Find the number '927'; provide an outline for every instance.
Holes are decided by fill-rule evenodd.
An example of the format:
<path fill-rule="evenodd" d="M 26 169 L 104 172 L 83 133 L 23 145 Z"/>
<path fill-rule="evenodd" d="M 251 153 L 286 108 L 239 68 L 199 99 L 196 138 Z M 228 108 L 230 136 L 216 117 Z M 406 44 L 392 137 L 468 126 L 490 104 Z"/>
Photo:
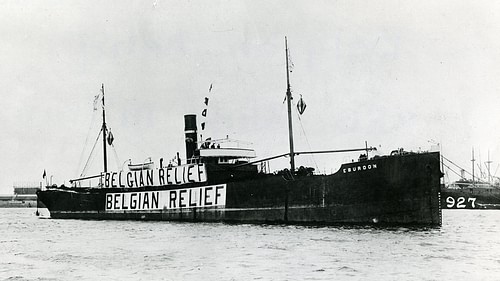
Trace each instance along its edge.
<path fill-rule="evenodd" d="M 447 203 L 446 207 L 449 208 L 465 209 L 466 208 L 476 208 L 475 204 L 476 198 L 472 198 L 458 197 L 456 200 L 453 196 L 448 196 L 446 199 L 446 203 Z"/>

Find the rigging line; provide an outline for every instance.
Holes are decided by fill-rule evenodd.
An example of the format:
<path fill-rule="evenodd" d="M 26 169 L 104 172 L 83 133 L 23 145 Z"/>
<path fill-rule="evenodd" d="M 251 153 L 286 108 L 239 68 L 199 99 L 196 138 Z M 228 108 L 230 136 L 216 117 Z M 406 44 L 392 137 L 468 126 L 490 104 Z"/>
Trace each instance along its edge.
<path fill-rule="evenodd" d="M 82 172 L 82 176 L 88 175 L 87 174 L 90 167 L 91 167 L 95 160 L 96 156 L 97 153 L 92 153 L 89 158 L 88 165 L 84 168 L 86 169 Z"/>
<path fill-rule="evenodd" d="M 299 122 L 301 126 L 302 131 L 306 140 L 306 142 L 308 146 L 310 151 L 312 151 L 311 145 L 310 144 L 306 133 L 302 123 L 300 115 L 297 115 L 298 117 Z M 317 171 L 319 171 L 319 168 L 317 163 L 314 157 L 315 156 L 311 154 L 311 157 L 316 167 Z M 296 107 L 295 103 L 294 106 Z"/>
<path fill-rule="evenodd" d="M 266 139 L 271 141 L 271 143 L 266 145 L 260 150 L 259 154 L 264 155 L 271 155 L 276 154 L 276 145 L 279 139 L 280 141 L 281 139 L 281 135 L 278 131 L 273 129 L 274 130 L 271 130 L 266 138 Z M 286 110 L 287 112 L 286 106 L 279 106 L 280 110 L 280 112 L 278 112 L 277 116 L 286 116 Z M 273 120 L 278 120 L 278 118 L 273 118 Z"/>
<path fill-rule="evenodd" d="M 444 165 L 447 169 L 460 177 L 461 177 L 460 173 L 459 175 L 458 172 L 454 171 L 450 166 L 444 163 L 443 162 L 443 167 Z"/>
<path fill-rule="evenodd" d="M 88 158 L 83 170 L 80 176 L 83 176 L 88 166 L 89 162 L 93 155 L 94 150 L 99 139 L 101 135 L 102 131 L 102 129 L 100 130 L 95 142 L 91 151 L 90 154 L 89 158 Z"/>
<path fill-rule="evenodd" d="M 97 144 L 99 137 L 98 137 L 90 154 L 86 164 L 82 172 L 81 176 L 83 176 L 87 174 L 89 169 L 92 165 L 93 164 L 97 153 L 94 152 L 94 150 Z"/>
<path fill-rule="evenodd" d="M 277 153 L 276 150 L 277 147 L 281 147 L 280 143 L 286 139 L 282 138 L 283 135 L 277 130 L 272 130 L 272 134 L 270 139 L 272 139 L 272 143 L 271 145 L 267 145 L 265 151 L 264 155 L 272 155 Z M 278 116 L 287 116 L 287 109 L 286 104 L 285 106 L 281 106 L 279 107 L 281 111 L 280 111 Z M 282 125 L 278 127 L 282 128 Z"/>
<path fill-rule="evenodd" d="M 76 169 L 75 174 L 78 174 L 78 170 L 81 166 L 83 159 L 85 151 L 88 145 L 89 136 L 95 122 L 96 116 L 95 112 L 93 115 L 92 113 L 92 117 L 86 137 L 84 145 L 79 159 L 78 164 L 76 167 L 77 171 Z"/>
<path fill-rule="evenodd" d="M 448 159 L 448 158 L 443 155 L 441 155 L 443 158 L 444 159 L 458 168 L 462 170 L 469 175 L 472 176 L 472 173 L 471 173 L 465 169 L 461 167 L 452 161 Z"/>
<path fill-rule="evenodd" d="M 449 173 L 450 171 L 454 174 L 461 178 L 462 178 L 462 175 L 461 175 L 451 167 L 451 166 L 444 163 L 443 164 L 443 165 Z M 447 173 L 446 171 L 445 173 Z"/>
<path fill-rule="evenodd" d="M 121 165 L 119 159 L 117 152 L 115 148 L 114 144 L 111 144 L 112 149 L 113 147 L 114 156 L 115 154 L 115 159 L 117 166 L 117 171 L 120 171 L 122 167 L 119 165 Z"/>

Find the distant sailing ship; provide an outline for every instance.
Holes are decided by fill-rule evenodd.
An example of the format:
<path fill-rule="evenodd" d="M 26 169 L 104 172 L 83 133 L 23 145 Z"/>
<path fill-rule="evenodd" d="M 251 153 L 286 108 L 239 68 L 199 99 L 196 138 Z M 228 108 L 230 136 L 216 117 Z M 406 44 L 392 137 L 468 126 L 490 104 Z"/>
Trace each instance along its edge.
<path fill-rule="evenodd" d="M 84 219 L 202 221 L 256 223 L 323 224 L 378 224 L 439 226 L 441 222 L 441 210 L 439 197 L 441 172 L 439 152 L 410 153 L 399 150 L 388 156 L 369 157 L 368 153 L 375 149 L 370 147 L 334 150 L 298 152 L 294 150 L 292 127 L 292 94 L 290 88 L 287 41 L 285 37 L 287 83 L 286 98 L 288 112 L 289 152 L 277 156 L 256 160 L 254 149 L 232 145 L 228 139 L 198 141 L 199 136 L 196 115 L 184 115 L 186 160 L 182 162 L 179 156 L 175 162 L 143 165 L 129 165 L 128 170 L 107 171 L 106 136 L 107 132 L 104 107 L 102 112 L 103 122 L 102 127 L 104 158 L 104 168 L 101 174 L 72 180 L 73 187 L 59 186 L 49 186 L 44 190 L 38 192 L 39 199 L 46 205 L 53 219 Z M 344 152 L 362 152 L 358 160 L 342 164 L 337 172 L 329 175 L 315 175 L 312 168 L 295 168 L 295 156 L 305 154 L 343 153 Z M 290 168 L 272 174 L 263 167 L 263 163 L 281 157 L 290 157 Z M 83 188 L 79 183 L 90 179 L 99 179 L 99 184 Z M 305 104 L 302 100 L 298 105 L 298 111 L 305 111 Z M 102 102 L 104 105 L 104 86 L 102 87 Z"/>

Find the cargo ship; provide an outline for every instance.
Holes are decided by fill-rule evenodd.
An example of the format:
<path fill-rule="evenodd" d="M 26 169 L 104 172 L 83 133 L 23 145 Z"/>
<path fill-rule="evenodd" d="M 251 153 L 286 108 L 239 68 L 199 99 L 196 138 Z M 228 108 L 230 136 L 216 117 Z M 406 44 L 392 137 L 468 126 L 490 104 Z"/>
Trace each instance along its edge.
<path fill-rule="evenodd" d="M 178 155 L 176 162 L 165 164 L 161 158 L 158 163 L 151 161 L 143 165 L 130 163 L 129 168 L 118 171 L 107 171 L 106 149 L 110 138 L 106 127 L 104 107 L 102 112 L 103 120 L 101 131 L 104 155 L 103 172 L 98 175 L 78 178 L 70 181 L 72 186 L 48 186 L 36 194 L 47 207 L 53 219 L 142 220 L 284 224 L 335 225 L 406 225 L 441 226 L 440 185 L 440 152 L 411 153 L 399 148 L 390 155 L 369 157 L 369 153 L 376 148 L 366 146 L 357 148 L 316 151 L 295 151 L 293 143 L 292 116 L 292 94 L 290 89 L 288 47 L 285 39 L 287 84 L 286 97 L 288 111 L 289 151 L 280 155 L 257 160 L 253 149 L 232 144 L 230 139 L 199 139 L 197 115 L 190 114 L 184 115 L 186 160 L 182 161 Z M 315 174 L 313 168 L 295 167 L 295 157 L 306 154 L 348 153 L 361 153 L 357 161 L 342 164 L 336 172 L 331 174 Z M 264 163 L 282 157 L 290 159 L 290 167 L 277 172 L 266 171 Z M 301 99 L 297 105 L 298 112 L 305 110 L 305 105 Z M 94 186 L 81 186 L 90 179 L 98 181 Z M 102 103 L 104 106 L 104 84 L 102 90 Z"/>

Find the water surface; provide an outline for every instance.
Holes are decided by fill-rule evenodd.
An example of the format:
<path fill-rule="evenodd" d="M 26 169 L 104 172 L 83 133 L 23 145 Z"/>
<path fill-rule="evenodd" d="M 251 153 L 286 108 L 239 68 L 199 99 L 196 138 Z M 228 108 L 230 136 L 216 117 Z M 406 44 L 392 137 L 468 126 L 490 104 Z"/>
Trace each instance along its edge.
<path fill-rule="evenodd" d="M 500 211 L 489 210 L 443 210 L 443 227 L 424 229 L 394 228 L 376 228 L 318 227 L 207 223 L 57 220 L 39 218 L 34 215 L 35 209 L 0 209 L 0 280 L 500 280 Z M 46 217 L 49 211 L 43 210 Z"/>

